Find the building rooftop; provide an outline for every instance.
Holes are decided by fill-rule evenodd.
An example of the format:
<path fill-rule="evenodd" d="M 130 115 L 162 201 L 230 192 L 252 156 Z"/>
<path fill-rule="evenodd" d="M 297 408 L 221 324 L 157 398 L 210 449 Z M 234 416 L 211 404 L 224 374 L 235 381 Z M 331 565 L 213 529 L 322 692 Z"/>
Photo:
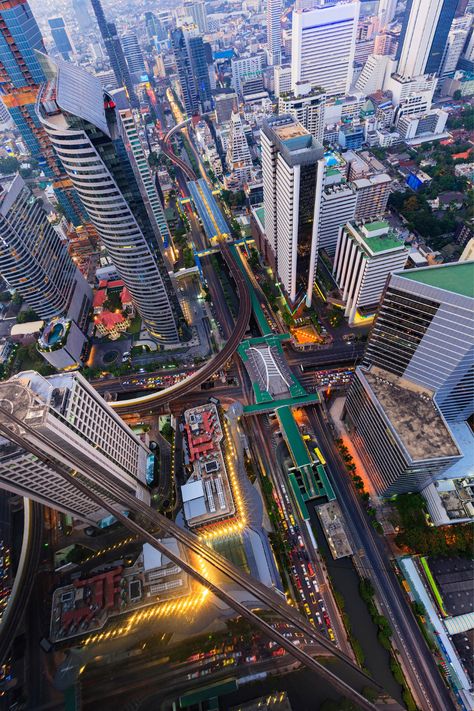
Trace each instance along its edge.
<path fill-rule="evenodd" d="M 474 261 L 453 263 L 410 270 L 406 270 L 397 274 L 397 276 L 404 278 L 470 298 L 474 299 Z"/>
<path fill-rule="evenodd" d="M 405 379 L 400 378 L 376 366 L 372 366 L 370 370 L 360 369 L 363 376 L 377 399 L 385 414 L 412 460 L 419 461 L 448 457 L 460 457 L 461 453 L 433 398 L 432 392 Z"/>
<path fill-rule="evenodd" d="M 383 253 L 392 250 L 398 250 L 405 249 L 403 241 L 396 232 L 392 230 L 387 222 L 381 221 L 375 221 L 364 225 L 353 226 L 360 244 L 370 256 Z"/>

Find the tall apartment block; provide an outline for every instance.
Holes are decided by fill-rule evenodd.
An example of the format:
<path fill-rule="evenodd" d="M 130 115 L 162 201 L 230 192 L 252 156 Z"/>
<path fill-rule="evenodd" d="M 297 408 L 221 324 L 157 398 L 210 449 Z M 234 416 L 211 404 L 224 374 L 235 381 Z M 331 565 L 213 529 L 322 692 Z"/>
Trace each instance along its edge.
<path fill-rule="evenodd" d="M 27 371 L 18 374 L 8 381 L 0 383 L 1 408 L 14 412 L 15 416 L 33 430 L 24 432 L 26 439 L 49 458 L 119 511 L 124 509 L 110 493 L 109 481 L 140 500 L 149 502 L 149 493 L 146 487 L 146 467 L 149 450 L 86 380 L 78 372 L 44 377 L 33 371 Z M 109 512 L 78 490 L 50 466 L 22 447 L 1 436 L 0 441 L 0 487 L 16 494 L 30 498 L 88 523 L 98 524 Z M 91 467 L 103 476 L 103 486 L 99 486 L 80 470 L 83 465 Z M 0 412 L 0 422 L 8 426 L 12 425 L 9 416 Z"/>
<path fill-rule="evenodd" d="M 369 339 L 363 361 L 366 366 L 375 365 L 403 378 L 429 389 L 434 393 L 434 399 L 446 419 L 456 421 L 468 419 L 474 410 L 474 326 L 472 316 L 474 305 L 474 261 L 470 261 L 402 271 L 392 274 L 386 286 L 376 320 Z"/>
<path fill-rule="evenodd" d="M 398 74 L 406 78 L 410 78 L 439 72 L 451 24 L 458 4 L 458 0 L 409 0 L 406 8 L 396 57 L 398 61 Z"/>
<path fill-rule="evenodd" d="M 214 99 L 215 107 L 216 122 L 220 125 L 229 122 L 233 112 L 238 111 L 238 105 L 237 94 L 232 91 L 220 94 L 217 94 Z"/>
<path fill-rule="evenodd" d="M 348 94 L 351 85 L 360 2 L 353 2 L 326 6 L 322 6 L 307 10 L 297 10 L 293 11 L 291 61 L 292 73 L 292 87 L 294 91 L 299 82 L 321 88 L 328 97 L 340 97 Z"/>
<path fill-rule="evenodd" d="M 385 214 L 390 193 L 391 177 L 385 173 L 381 173 L 354 180 L 353 185 L 356 191 L 357 198 L 355 216 L 355 221 L 371 221 L 377 218 L 381 217 Z"/>
<path fill-rule="evenodd" d="M 132 110 L 128 108 L 118 107 L 118 113 L 120 117 L 122 137 L 133 169 L 150 219 L 154 228 L 155 233 L 159 235 L 165 249 L 170 245 L 170 233 L 168 224 L 165 217 L 164 210 L 151 173 L 148 161 L 145 155 Z M 114 92 L 111 96 L 115 99 Z"/>
<path fill-rule="evenodd" d="M 281 64 L 282 42 L 282 36 L 281 17 L 283 9 L 282 0 L 267 0 L 267 61 L 270 66 L 277 66 Z"/>
<path fill-rule="evenodd" d="M 240 188 L 250 180 L 252 168 L 252 160 L 249 147 L 242 123 L 240 114 L 234 111 L 231 116 L 229 137 L 226 158 L 227 167 L 230 172 L 230 179 L 234 184 Z"/>
<path fill-rule="evenodd" d="M 76 17 L 79 26 L 79 30 L 84 33 L 90 31 L 92 27 L 92 19 L 89 13 L 89 4 L 88 0 L 72 0 L 72 7 Z"/>
<path fill-rule="evenodd" d="M 139 108 L 139 102 L 134 89 L 131 76 L 117 30 L 115 24 L 107 21 L 102 7 L 101 0 L 91 0 L 92 6 L 102 38 L 104 42 L 110 65 L 115 75 L 118 86 L 125 86 L 131 106 L 135 108 Z"/>
<path fill-rule="evenodd" d="M 306 297 L 307 304 L 311 305 L 317 259 L 319 217 L 325 165 L 323 148 L 309 132 L 290 115 L 281 115 L 264 120 L 261 131 L 263 184 L 265 211 L 265 230 L 266 238 L 276 258 L 278 277 L 289 301 L 294 305 L 301 294 Z"/>
<path fill-rule="evenodd" d="M 351 184 L 344 181 L 331 182 L 326 178 L 321 200 L 320 220 L 319 224 L 318 249 L 324 249 L 330 256 L 334 256 L 336 249 L 339 236 L 340 228 L 348 222 L 354 221 L 357 197 L 357 193 Z"/>
<path fill-rule="evenodd" d="M 208 31 L 208 21 L 205 0 L 186 0 L 184 4 L 185 11 L 188 11 L 192 18 L 194 23 L 197 27 L 200 34 L 206 34 Z"/>
<path fill-rule="evenodd" d="M 361 225 L 348 223 L 340 229 L 333 270 L 334 277 L 339 287 L 345 304 L 345 314 L 350 324 L 354 323 L 358 309 L 363 315 L 374 313 L 380 302 L 387 278 L 391 272 L 401 269 L 406 265 L 408 250 L 386 222 L 372 222 Z"/>
<path fill-rule="evenodd" d="M 41 319 L 46 320 L 56 316 L 66 316 L 76 322 L 83 329 L 86 324 L 92 299 L 91 289 L 69 255 L 66 245 L 50 222 L 40 199 L 34 196 L 18 174 L 10 184 L 4 184 L 0 189 L 0 272 L 10 288 L 16 290 Z"/>
<path fill-rule="evenodd" d="M 35 55 L 35 49 L 45 53 L 43 39 L 27 0 L 0 0 L 0 65 L 3 69 L 0 73 L 0 91 L 3 101 L 22 136 L 23 141 L 34 159 L 38 160 L 42 169 L 48 178 L 52 178 L 55 195 L 67 219 L 77 226 L 86 220 L 87 216 L 49 141 L 35 114 L 35 105 L 39 87 L 45 78 L 41 67 Z"/>
<path fill-rule="evenodd" d="M 281 92 L 279 95 L 278 108 L 280 114 L 288 114 L 293 116 L 298 121 L 321 143 L 323 143 L 325 123 L 325 115 L 326 95 L 323 90 L 317 88 L 312 88 L 310 84 L 304 84 L 298 83 L 293 91 L 286 93 Z"/>
<path fill-rule="evenodd" d="M 89 214 L 113 263 L 128 289 L 145 326 L 153 339 L 164 344 L 178 344 L 183 323 L 179 303 L 163 261 L 158 238 L 148 215 L 137 178 L 121 134 L 120 117 L 110 95 L 104 92 L 98 80 L 83 69 L 66 63 L 55 64 L 43 54 L 41 58 L 50 79 L 42 86 L 37 107 L 38 116 Z"/>

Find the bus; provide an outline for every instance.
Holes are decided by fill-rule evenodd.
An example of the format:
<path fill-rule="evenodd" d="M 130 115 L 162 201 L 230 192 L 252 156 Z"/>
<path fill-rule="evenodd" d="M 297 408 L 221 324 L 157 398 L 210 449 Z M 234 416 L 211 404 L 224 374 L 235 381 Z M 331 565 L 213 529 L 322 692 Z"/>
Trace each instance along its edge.
<path fill-rule="evenodd" d="M 318 447 L 316 447 L 315 446 L 314 451 L 319 460 L 322 465 L 326 465 L 326 461 Z"/>

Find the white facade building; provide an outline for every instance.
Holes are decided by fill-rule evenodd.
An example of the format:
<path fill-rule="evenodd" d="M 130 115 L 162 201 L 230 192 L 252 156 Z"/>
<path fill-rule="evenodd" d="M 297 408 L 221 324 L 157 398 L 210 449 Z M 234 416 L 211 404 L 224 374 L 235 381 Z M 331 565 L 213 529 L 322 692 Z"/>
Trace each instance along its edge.
<path fill-rule="evenodd" d="M 398 74 L 392 74 L 383 88 L 392 92 L 392 104 L 397 107 L 396 118 L 400 115 L 416 115 L 423 114 L 430 110 L 438 79 L 433 75 L 428 75 L 420 76 L 409 79 L 403 77 Z"/>
<path fill-rule="evenodd" d="M 325 249 L 327 253 L 331 256 L 335 255 L 340 228 L 348 222 L 354 219 L 355 213 L 357 196 L 356 192 L 351 184 L 346 182 L 340 182 L 330 185 L 326 185 L 322 194 L 318 241 L 318 249 Z"/>
<path fill-rule="evenodd" d="M 250 180 L 252 169 L 252 160 L 249 147 L 239 112 L 233 112 L 231 117 L 230 128 L 226 157 L 227 167 L 230 173 L 233 184 L 237 185 L 241 187 Z"/>
<path fill-rule="evenodd" d="M 333 274 L 346 304 L 345 314 L 350 324 L 354 323 L 357 309 L 376 309 L 380 301 L 387 278 L 391 272 L 402 269 L 407 261 L 408 250 L 395 234 L 391 231 L 388 222 L 373 222 L 359 226 L 349 223 L 340 229 L 333 270 Z"/>
<path fill-rule="evenodd" d="M 281 14 L 282 16 L 282 0 L 267 0 L 267 60 L 269 65 L 274 66 L 280 65 L 281 61 L 282 43 Z"/>
<path fill-rule="evenodd" d="M 391 75 L 395 71 L 396 65 L 396 61 L 391 57 L 387 55 L 379 55 L 371 54 L 365 63 L 361 73 L 355 84 L 355 89 L 360 92 L 368 95 L 384 89 Z"/>
<path fill-rule="evenodd" d="M 470 26 L 472 23 L 472 15 L 454 19 L 448 36 L 440 69 L 440 77 L 445 78 L 449 76 L 453 76 L 460 58 L 469 33 Z"/>
<path fill-rule="evenodd" d="M 400 49 L 398 68 L 398 74 L 406 78 L 419 77 L 425 73 L 436 32 L 441 11 L 446 0 L 412 0 L 411 6 L 406 24 L 402 47 Z"/>
<path fill-rule="evenodd" d="M 309 83 L 314 87 L 320 87 L 329 96 L 343 96 L 349 93 L 352 77 L 357 27 L 360 3 L 355 2 L 315 8 L 307 11 L 297 10 L 293 12 L 291 65 L 292 69 L 292 83 L 293 91 L 299 82 Z"/>
<path fill-rule="evenodd" d="M 265 230 L 266 238 L 276 257 L 278 276 L 289 300 L 293 305 L 299 295 L 306 296 L 307 305 L 311 304 L 317 260 L 319 214 L 325 167 L 323 148 L 306 129 L 291 116 L 283 115 L 264 120 L 261 131 L 263 184 L 265 211 Z"/>
<path fill-rule="evenodd" d="M 378 10 L 378 14 L 379 28 L 382 29 L 391 23 L 395 15 L 397 4 L 397 0 L 379 0 Z"/>
<path fill-rule="evenodd" d="M 232 79 L 232 87 L 240 94 L 242 94 L 244 83 L 252 79 L 259 78 L 262 76 L 264 54 L 260 54 L 256 55 L 245 57 L 241 57 L 237 59 L 233 59 L 231 63 Z"/>
<path fill-rule="evenodd" d="M 208 31 L 208 21 L 205 0 L 192 0 L 184 3 L 184 8 L 188 12 L 194 23 L 197 27 L 200 34 L 206 34 Z"/>
<path fill-rule="evenodd" d="M 291 91 L 291 65 L 281 65 L 274 68 L 274 94 L 278 97 L 282 94 L 287 93 Z"/>
<path fill-rule="evenodd" d="M 279 114 L 288 114 L 293 116 L 298 121 L 321 143 L 323 143 L 325 123 L 325 116 L 326 94 L 318 89 L 312 89 L 310 85 L 297 84 L 293 92 L 279 96 L 278 108 Z"/>
<path fill-rule="evenodd" d="M 15 416 L 34 430 L 25 434 L 27 440 L 87 486 L 118 510 L 123 510 L 123 506 L 114 501 L 108 485 L 109 480 L 142 501 L 150 501 L 146 483 L 146 467 L 149 450 L 86 380 L 78 372 L 44 377 L 33 371 L 25 371 L 0 384 L 0 397 L 4 408 L 14 407 Z M 28 497 L 90 523 L 98 523 L 109 512 L 77 489 L 49 466 L 28 451 L 1 436 L 0 441 L 0 487 L 19 495 Z M 103 473 L 104 487 L 99 487 L 80 471 L 82 465 L 93 467 L 97 473 Z M 0 414 L 1 424 L 11 424 L 6 415 Z M 53 445 L 60 446 L 60 452 L 53 449 Z"/>

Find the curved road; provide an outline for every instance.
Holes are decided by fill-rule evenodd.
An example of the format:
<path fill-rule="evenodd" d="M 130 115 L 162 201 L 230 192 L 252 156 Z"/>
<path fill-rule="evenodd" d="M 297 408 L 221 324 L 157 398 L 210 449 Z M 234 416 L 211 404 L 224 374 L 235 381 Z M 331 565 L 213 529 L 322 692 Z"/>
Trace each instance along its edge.
<path fill-rule="evenodd" d="M 246 331 L 251 315 L 251 301 L 246 280 L 234 258 L 227 243 L 221 243 L 221 253 L 225 260 L 236 284 L 239 295 L 239 311 L 234 330 L 222 350 L 218 353 L 200 369 L 183 381 L 164 390 L 139 397 L 110 403 L 113 408 L 121 414 L 142 413 L 149 411 L 151 407 L 162 405 L 182 396 L 198 387 L 223 366 L 236 350 Z"/>

